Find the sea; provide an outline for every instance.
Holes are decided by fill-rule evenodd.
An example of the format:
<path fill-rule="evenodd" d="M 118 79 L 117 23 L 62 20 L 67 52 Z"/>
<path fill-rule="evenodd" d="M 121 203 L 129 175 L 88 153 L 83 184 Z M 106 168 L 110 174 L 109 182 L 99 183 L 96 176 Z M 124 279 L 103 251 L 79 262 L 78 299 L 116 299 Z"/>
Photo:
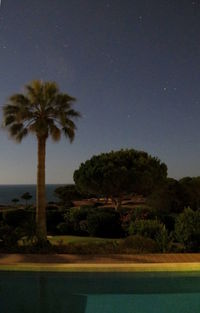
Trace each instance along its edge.
<path fill-rule="evenodd" d="M 36 185 L 26 184 L 22 184 L 24 185 L 0 185 L 0 205 L 5 205 L 10 204 L 12 203 L 12 199 L 16 198 L 19 199 L 19 203 L 25 203 L 25 200 L 21 199 L 21 197 L 25 192 L 29 192 L 32 197 L 33 198 L 27 202 L 30 204 L 34 204 L 36 200 Z M 59 184 L 47 184 L 46 187 L 46 201 L 49 202 L 55 202 L 59 199 L 55 196 L 54 192 L 56 188 L 60 186 L 64 186 L 64 183 L 63 185 Z"/>

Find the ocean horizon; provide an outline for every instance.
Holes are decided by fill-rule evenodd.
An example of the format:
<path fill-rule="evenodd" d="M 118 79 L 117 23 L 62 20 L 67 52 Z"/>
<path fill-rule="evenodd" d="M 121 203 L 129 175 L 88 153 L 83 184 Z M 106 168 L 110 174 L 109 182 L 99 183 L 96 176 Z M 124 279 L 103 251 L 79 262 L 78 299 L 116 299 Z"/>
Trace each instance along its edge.
<path fill-rule="evenodd" d="M 25 192 L 29 192 L 33 198 L 28 201 L 28 203 L 34 204 L 36 200 L 36 184 L 3 184 L 1 185 L 0 186 L 0 204 L 5 205 L 10 204 L 12 203 L 12 199 L 16 198 L 19 199 L 19 203 L 25 203 L 25 200 L 21 199 L 21 197 Z M 68 184 L 46 184 L 46 201 L 49 202 L 53 202 L 58 201 L 58 199 L 54 194 L 55 189 L 60 186 L 64 186 Z"/>

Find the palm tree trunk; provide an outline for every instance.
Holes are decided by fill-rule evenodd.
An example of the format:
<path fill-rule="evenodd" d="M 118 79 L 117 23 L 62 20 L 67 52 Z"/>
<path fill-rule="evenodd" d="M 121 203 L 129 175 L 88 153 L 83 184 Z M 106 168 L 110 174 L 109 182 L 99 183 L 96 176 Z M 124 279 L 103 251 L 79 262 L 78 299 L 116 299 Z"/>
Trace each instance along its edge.
<path fill-rule="evenodd" d="M 38 141 L 38 156 L 37 177 L 37 187 L 36 208 L 36 228 L 37 236 L 39 241 L 45 241 L 47 240 L 46 219 L 46 209 L 45 188 L 45 163 L 46 143 L 46 137 L 41 137 L 39 136 L 37 137 Z"/>

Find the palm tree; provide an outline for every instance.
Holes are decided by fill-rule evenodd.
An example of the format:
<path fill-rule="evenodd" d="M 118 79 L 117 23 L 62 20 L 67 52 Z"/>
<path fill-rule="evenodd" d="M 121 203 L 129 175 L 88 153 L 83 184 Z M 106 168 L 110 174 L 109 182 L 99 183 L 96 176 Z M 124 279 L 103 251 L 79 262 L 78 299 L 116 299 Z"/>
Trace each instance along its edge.
<path fill-rule="evenodd" d="M 36 208 L 36 229 L 37 237 L 39 242 L 45 242 L 47 233 L 46 228 L 46 211 L 45 188 L 45 160 L 46 142 L 49 135 L 55 141 L 59 140 L 62 132 L 72 143 L 75 135 L 76 126 L 73 120 L 75 118 L 80 117 L 80 113 L 74 110 L 72 106 L 75 100 L 76 99 L 65 93 L 61 93 L 55 82 L 44 82 L 36 80 L 25 86 L 25 92 L 22 94 L 15 94 L 10 97 L 8 104 L 4 105 L 3 109 L 4 117 L 4 125 L 8 130 L 12 138 L 19 142 L 27 135 L 30 133 L 34 133 L 37 139 L 38 145 L 37 185 Z"/>

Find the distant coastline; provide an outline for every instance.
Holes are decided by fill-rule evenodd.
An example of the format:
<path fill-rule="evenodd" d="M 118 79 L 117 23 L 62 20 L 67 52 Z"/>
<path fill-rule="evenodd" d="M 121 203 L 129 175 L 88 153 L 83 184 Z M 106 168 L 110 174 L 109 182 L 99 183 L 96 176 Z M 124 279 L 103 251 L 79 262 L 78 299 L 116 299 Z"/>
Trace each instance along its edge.
<path fill-rule="evenodd" d="M 19 199 L 19 203 L 24 203 L 24 199 L 21 199 L 21 195 L 26 192 L 28 192 L 32 195 L 32 199 L 28 202 L 32 204 L 35 203 L 36 199 L 36 185 L 34 184 L 0 184 L 0 204 L 3 205 L 11 204 L 12 203 L 12 199 L 17 198 Z M 63 186 L 67 184 L 47 184 L 46 187 L 46 198 L 47 202 L 54 202 L 58 200 L 54 194 L 54 190 L 59 186 Z"/>

